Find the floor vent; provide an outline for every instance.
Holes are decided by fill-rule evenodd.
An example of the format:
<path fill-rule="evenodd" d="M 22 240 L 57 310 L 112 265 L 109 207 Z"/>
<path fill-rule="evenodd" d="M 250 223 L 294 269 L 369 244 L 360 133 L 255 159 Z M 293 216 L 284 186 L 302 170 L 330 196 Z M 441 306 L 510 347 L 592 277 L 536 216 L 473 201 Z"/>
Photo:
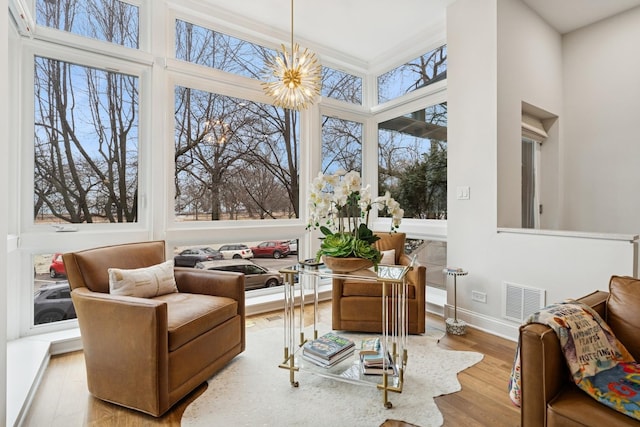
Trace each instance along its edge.
<path fill-rule="evenodd" d="M 541 308 L 545 306 L 545 290 L 543 289 L 530 287 L 507 282 L 503 282 L 502 304 L 504 312 L 503 317 L 507 319 L 519 322 L 525 321 L 529 315 L 537 311 Z"/>

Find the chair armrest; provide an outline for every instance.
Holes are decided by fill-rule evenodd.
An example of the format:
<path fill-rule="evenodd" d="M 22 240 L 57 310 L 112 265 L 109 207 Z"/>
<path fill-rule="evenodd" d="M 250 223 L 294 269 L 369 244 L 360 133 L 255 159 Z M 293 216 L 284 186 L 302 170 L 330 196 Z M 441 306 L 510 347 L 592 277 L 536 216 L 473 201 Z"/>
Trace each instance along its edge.
<path fill-rule="evenodd" d="M 85 352 L 91 352 L 92 348 L 87 349 L 87 344 L 94 345 L 98 348 L 108 348 L 117 342 L 119 348 L 124 337 L 132 340 L 131 345 L 136 345 L 141 337 L 151 337 L 158 334 L 166 337 L 167 331 L 167 307 L 165 302 L 152 299 L 114 295 L 91 291 L 87 288 L 83 287 L 73 290 L 71 294 L 76 313 L 78 317 Z M 159 342 L 148 342 L 145 338 L 139 345 L 149 345 L 160 346 Z"/>
<path fill-rule="evenodd" d="M 113 401 L 119 401 L 118 393 L 124 390 L 163 390 L 167 395 L 168 385 L 168 354 L 167 305 L 162 301 L 94 292 L 84 287 L 73 289 L 71 294 L 80 327 L 88 378 L 92 387 L 91 392 L 103 397 L 110 396 Z M 148 366 L 157 366 L 157 369 L 147 369 Z"/>
<path fill-rule="evenodd" d="M 554 331 L 547 326 L 540 324 L 529 324 L 520 326 L 521 385 L 522 389 L 521 422 L 522 427 L 545 425 L 547 403 L 555 397 L 570 380 L 568 371 L 558 338 Z"/>
<path fill-rule="evenodd" d="M 175 267 L 174 271 L 177 287 L 180 292 L 228 297 L 238 301 L 238 306 L 239 314 L 245 317 L 245 289 L 244 276 L 242 273 L 206 270 L 183 267 Z"/>
<path fill-rule="evenodd" d="M 533 323 L 520 326 L 521 388 L 522 388 L 521 423 L 522 427 L 546 425 L 546 417 L 547 405 L 564 387 L 572 382 L 557 334 L 546 325 Z M 592 307 L 603 316 L 606 303 L 607 292 L 597 291 L 577 300 Z"/>

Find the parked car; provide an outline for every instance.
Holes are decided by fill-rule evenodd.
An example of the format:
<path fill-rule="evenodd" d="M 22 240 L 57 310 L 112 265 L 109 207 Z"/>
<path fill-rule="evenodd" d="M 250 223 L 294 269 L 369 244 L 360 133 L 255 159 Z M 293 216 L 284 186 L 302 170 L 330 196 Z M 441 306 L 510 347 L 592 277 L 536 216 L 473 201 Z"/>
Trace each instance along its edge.
<path fill-rule="evenodd" d="M 271 257 L 277 259 L 288 256 L 290 252 L 289 241 L 272 240 L 262 242 L 256 246 L 251 247 L 254 257 Z"/>
<path fill-rule="evenodd" d="M 217 250 L 223 255 L 224 259 L 251 259 L 254 255 L 251 249 L 247 245 L 243 244 L 227 244 L 222 246 Z"/>
<path fill-rule="evenodd" d="M 218 250 L 208 247 L 204 247 L 200 248 L 190 248 L 184 250 L 174 257 L 174 266 L 191 267 L 195 267 L 198 262 L 210 261 L 215 260 L 220 260 L 224 258 L 222 254 Z"/>
<path fill-rule="evenodd" d="M 76 313 L 72 301 L 70 293 L 70 288 L 68 282 L 62 282 L 53 284 L 44 285 L 34 294 L 34 324 L 41 324 L 76 318 Z"/>
<path fill-rule="evenodd" d="M 66 272 L 63 261 L 61 253 L 56 253 L 52 256 L 51 263 L 49 269 L 49 274 L 51 278 L 62 277 L 66 277 Z"/>
<path fill-rule="evenodd" d="M 298 240 L 296 239 L 292 239 L 294 240 L 289 240 L 288 242 L 290 250 L 289 254 L 298 254 Z"/>
<path fill-rule="evenodd" d="M 211 261 L 199 263 L 197 268 L 226 271 L 239 272 L 245 274 L 245 290 L 249 290 L 261 288 L 278 286 L 283 284 L 283 276 L 277 271 L 268 269 L 262 266 L 256 264 L 248 260 L 237 259 L 235 260 Z"/>

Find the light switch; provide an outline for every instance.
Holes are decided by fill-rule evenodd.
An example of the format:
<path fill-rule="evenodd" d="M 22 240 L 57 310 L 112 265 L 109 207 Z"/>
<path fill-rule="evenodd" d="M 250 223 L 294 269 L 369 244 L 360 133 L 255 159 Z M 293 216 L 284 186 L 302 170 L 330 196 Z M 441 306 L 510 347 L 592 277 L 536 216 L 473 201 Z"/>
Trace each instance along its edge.
<path fill-rule="evenodd" d="M 459 186 L 458 185 L 456 195 L 457 193 L 457 199 L 460 200 L 469 200 L 470 198 L 470 187 L 468 186 Z"/>

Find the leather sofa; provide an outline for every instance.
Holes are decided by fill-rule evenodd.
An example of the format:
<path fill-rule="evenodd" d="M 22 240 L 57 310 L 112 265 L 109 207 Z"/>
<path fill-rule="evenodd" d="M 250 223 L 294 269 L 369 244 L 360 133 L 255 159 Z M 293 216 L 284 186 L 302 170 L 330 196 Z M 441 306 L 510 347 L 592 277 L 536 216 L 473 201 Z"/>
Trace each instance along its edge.
<path fill-rule="evenodd" d="M 154 241 L 110 246 L 64 254 L 63 258 L 81 333 L 89 391 L 97 398 L 140 411 L 157 417 L 209 378 L 245 349 L 245 300 L 244 275 L 237 273 L 211 271 L 167 266 L 170 274 L 172 269 L 177 291 L 158 296 L 148 297 L 118 295 L 110 289 L 108 268 L 115 268 L 127 270 L 155 266 L 165 261 L 165 242 Z"/>
<path fill-rule="evenodd" d="M 337 330 L 382 333 L 382 288 L 378 282 L 344 278 L 334 278 L 332 285 L 332 329 Z M 407 273 L 408 291 L 407 299 L 408 303 L 408 333 L 413 334 L 421 334 L 425 332 L 425 308 L 426 266 L 416 265 Z M 407 266 L 411 263 L 411 259 L 404 251 L 406 233 L 375 232 L 381 238 L 373 244 L 381 251 L 394 251 L 394 264 Z"/>
<path fill-rule="evenodd" d="M 600 403 L 579 389 L 572 381 L 556 334 L 551 328 L 540 324 L 527 324 L 520 327 L 521 387 L 521 427 L 561 426 L 640 426 L 639 421 L 616 411 Z M 629 277 L 612 276 L 609 285 L 609 292 L 597 291 L 577 300 L 593 307 L 611 328 L 616 336 L 638 362 L 640 359 L 640 280 Z"/>

